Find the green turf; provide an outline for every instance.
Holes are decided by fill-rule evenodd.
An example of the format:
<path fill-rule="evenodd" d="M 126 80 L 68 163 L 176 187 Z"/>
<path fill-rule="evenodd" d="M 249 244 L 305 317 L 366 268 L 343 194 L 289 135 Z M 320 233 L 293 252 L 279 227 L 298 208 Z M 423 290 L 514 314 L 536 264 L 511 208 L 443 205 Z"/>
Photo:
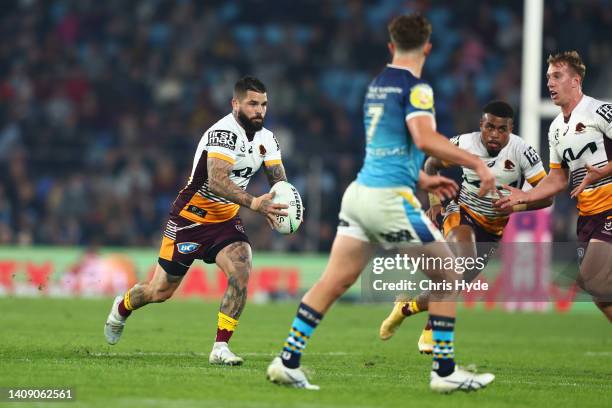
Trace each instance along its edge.
<path fill-rule="evenodd" d="M 234 351 L 244 356 L 247 362 L 241 367 L 225 368 L 208 366 L 207 357 L 215 331 L 217 304 L 194 301 L 174 301 L 145 308 L 132 316 L 119 344 L 111 347 L 105 344 L 102 331 L 110 300 L 61 300 L 0 298 L 0 386 L 75 387 L 77 403 L 1 404 L 19 407 L 33 406 L 54 407 L 262 407 L 379 407 L 384 406 L 447 407 L 603 407 L 612 395 L 612 328 L 599 313 L 578 311 L 567 314 L 513 314 L 475 310 L 460 310 L 456 338 L 456 353 L 460 363 L 473 363 L 496 374 L 498 378 L 490 387 L 477 393 L 433 394 L 428 389 L 430 359 L 415 352 L 415 342 L 425 317 L 421 315 L 406 321 L 400 333 L 387 343 L 377 340 L 378 324 L 389 308 L 385 305 L 337 305 L 323 321 L 307 348 L 303 363 L 322 390 L 317 392 L 289 389 L 269 384 L 265 379 L 265 368 L 284 340 L 296 307 L 296 302 L 262 305 L 248 305 L 232 343 Z"/>

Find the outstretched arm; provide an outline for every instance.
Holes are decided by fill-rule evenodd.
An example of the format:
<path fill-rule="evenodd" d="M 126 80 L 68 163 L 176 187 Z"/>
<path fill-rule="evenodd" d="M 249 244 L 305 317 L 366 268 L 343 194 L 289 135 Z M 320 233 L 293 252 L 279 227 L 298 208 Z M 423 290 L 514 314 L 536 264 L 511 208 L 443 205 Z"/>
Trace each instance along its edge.
<path fill-rule="evenodd" d="M 524 209 L 535 209 L 538 201 L 550 199 L 567 187 L 568 175 L 567 169 L 559 168 L 551 168 L 549 174 L 540 181 L 533 189 L 526 192 L 506 185 L 502 187 L 512 193 L 495 202 L 495 206 L 501 209 L 511 208 L 517 205 L 526 205 Z"/>

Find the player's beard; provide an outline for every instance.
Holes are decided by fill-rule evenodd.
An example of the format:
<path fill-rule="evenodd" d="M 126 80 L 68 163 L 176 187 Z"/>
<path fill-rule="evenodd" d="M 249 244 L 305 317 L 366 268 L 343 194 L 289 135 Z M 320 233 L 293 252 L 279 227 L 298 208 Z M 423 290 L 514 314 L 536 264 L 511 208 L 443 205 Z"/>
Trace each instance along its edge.
<path fill-rule="evenodd" d="M 501 150 L 491 150 L 487 149 L 487 151 L 490 157 L 497 157 L 499 155 L 500 151 Z"/>
<path fill-rule="evenodd" d="M 253 119 L 249 119 L 243 112 L 239 110 L 237 116 L 238 121 L 247 133 L 255 133 L 263 128 L 263 117 L 259 116 L 255 116 Z M 259 122 L 254 121 L 254 119 L 261 119 L 261 121 Z"/>

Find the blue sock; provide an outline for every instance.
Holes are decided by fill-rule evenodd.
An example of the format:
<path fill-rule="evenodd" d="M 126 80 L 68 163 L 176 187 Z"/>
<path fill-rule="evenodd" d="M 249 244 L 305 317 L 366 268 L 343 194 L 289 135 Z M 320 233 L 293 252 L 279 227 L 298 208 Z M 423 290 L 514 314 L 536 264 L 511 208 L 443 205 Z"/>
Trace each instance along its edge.
<path fill-rule="evenodd" d="M 284 365 L 289 368 L 296 368 L 300 366 L 300 359 L 303 351 L 306 346 L 306 342 L 311 336 L 314 330 L 322 318 L 324 316 L 302 302 L 299 306 L 289 334 L 283 346 L 280 356 Z"/>
<path fill-rule="evenodd" d="M 444 377 L 453 373 L 455 365 L 454 358 L 454 332 L 455 318 L 443 316 L 430 315 L 430 319 L 433 331 L 434 348 L 433 349 L 433 364 L 432 368 L 439 376 Z"/>

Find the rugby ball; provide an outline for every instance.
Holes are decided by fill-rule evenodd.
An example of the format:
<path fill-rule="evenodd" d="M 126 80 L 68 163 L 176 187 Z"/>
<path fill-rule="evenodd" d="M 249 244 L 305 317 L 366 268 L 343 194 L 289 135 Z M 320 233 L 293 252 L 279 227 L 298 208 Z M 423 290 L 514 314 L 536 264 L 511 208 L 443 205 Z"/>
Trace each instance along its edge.
<path fill-rule="evenodd" d="M 288 208 L 284 210 L 290 215 L 286 216 L 276 216 L 276 222 L 275 229 L 282 234 L 292 234 L 298 229 L 302 222 L 304 209 L 300 195 L 296 188 L 291 184 L 285 181 L 279 181 L 273 185 L 270 191 L 275 193 L 273 200 L 274 203 L 287 204 Z"/>

